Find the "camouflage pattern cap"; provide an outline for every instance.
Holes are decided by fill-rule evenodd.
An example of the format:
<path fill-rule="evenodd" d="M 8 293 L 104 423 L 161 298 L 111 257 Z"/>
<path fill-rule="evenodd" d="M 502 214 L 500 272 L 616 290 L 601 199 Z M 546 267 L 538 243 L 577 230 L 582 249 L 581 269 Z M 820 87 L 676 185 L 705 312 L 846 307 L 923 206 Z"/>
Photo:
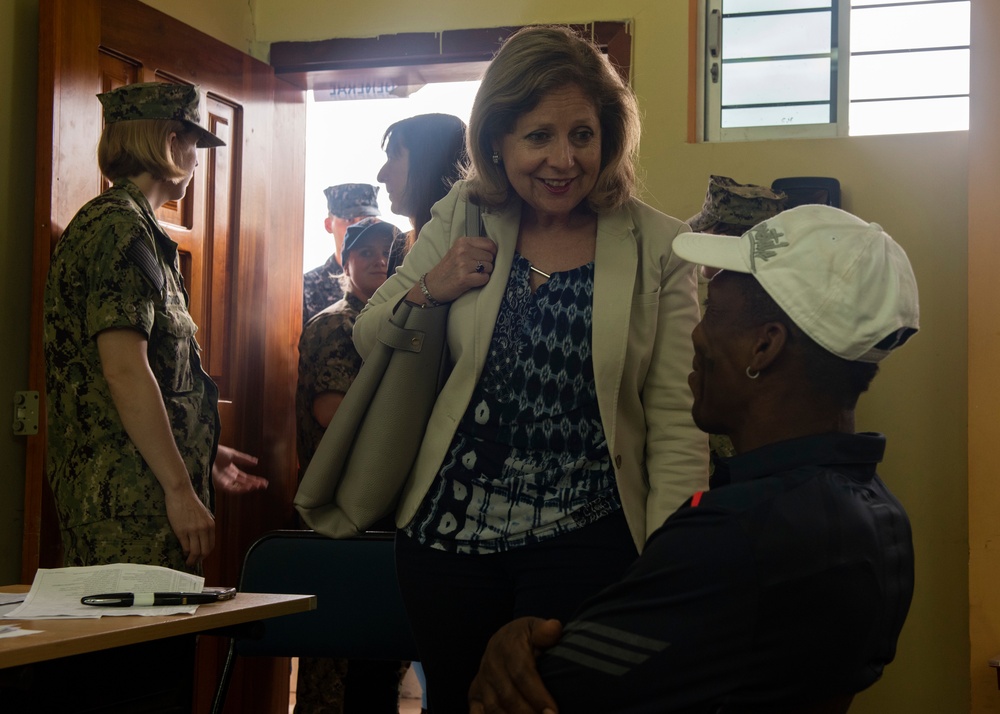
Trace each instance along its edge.
<path fill-rule="evenodd" d="M 719 223 L 745 227 L 750 227 L 776 215 L 784 209 L 787 197 L 783 192 L 776 192 L 767 187 L 751 184 L 741 184 L 729 177 L 712 175 L 704 203 L 700 212 L 687 221 L 693 232 L 704 232 Z"/>
<path fill-rule="evenodd" d="M 200 125 L 199 102 L 199 94 L 197 86 L 155 82 L 131 84 L 97 95 L 103 107 L 105 124 L 110 124 L 123 121 L 149 119 L 180 120 L 198 132 L 197 146 L 201 148 L 212 148 L 226 145 L 224 141 Z"/>
<path fill-rule="evenodd" d="M 368 217 L 348 227 L 346 233 L 342 254 L 342 259 L 346 261 L 347 255 L 362 242 L 380 236 L 388 237 L 393 244 L 404 234 L 393 224 L 374 217 Z"/>
<path fill-rule="evenodd" d="M 343 218 L 354 218 L 360 216 L 379 216 L 380 212 L 377 205 L 377 195 L 380 187 L 361 183 L 346 183 L 328 187 L 323 191 L 327 199 L 329 214 Z"/>

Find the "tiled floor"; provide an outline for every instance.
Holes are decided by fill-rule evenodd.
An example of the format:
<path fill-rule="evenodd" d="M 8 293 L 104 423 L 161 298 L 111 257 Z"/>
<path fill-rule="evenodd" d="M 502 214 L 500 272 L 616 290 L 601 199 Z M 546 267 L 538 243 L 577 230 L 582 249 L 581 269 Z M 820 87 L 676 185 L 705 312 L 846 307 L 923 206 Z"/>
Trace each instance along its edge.
<path fill-rule="evenodd" d="M 419 683 L 411 668 L 406 674 L 402 683 L 399 707 L 399 714 L 420 714 L 421 708 L 421 691 Z M 295 702 L 295 690 L 297 679 L 297 668 L 298 660 L 294 657 L 292 661 L 290 687 L 289 714 L 293 714 Z"/>

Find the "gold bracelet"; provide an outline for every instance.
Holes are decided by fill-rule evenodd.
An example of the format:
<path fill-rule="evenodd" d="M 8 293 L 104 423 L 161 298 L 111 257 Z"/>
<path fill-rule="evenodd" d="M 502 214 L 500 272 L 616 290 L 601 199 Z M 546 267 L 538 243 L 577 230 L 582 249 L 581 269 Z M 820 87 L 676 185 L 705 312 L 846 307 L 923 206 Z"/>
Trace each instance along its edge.
<path fill-rule="evenodd" d="M 433 298 L 426 284 L 426 278 L 427 274 L 425 272 L 419 279 L 419 287 L 428 305 L 435 307 L 439 306 L 441 303 Z"/>

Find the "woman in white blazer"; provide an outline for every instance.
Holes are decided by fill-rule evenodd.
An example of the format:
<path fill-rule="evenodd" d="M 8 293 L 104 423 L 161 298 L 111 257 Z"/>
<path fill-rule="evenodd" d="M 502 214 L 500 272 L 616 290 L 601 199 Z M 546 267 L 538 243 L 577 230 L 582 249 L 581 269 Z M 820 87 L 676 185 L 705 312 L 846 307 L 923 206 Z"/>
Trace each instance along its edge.
<path fill-rule="evenodd" d="M 504 44 L 484 76 L 468 125 L 471 170 L 438 204 L 399 271 L 378 290 L 355 324 L 354 339 L 363 357 L 372 349 L 378 328 L 404 299 L 424 309 L 448 309 L 448 340 L 453 369 L 437 401 L 397 512 L 397 571 L 426 674 L 430 712 L 464 712 L 468 688 L 491 633 L 514 617 L 527 614 L 566 620 L 584 599 L 617 579 L 667 516 L 695 491 L 707 487 L 707 438 L 693 425 L 687 377 L 693 358 L 690 334 L 699 319 L 694 268 L 671 254 L 671 241 L 685 226 L 634 198 L 639 122 L 634 95 L 594 45 L 564 28 L 534 27 L 517 32 Z M 466 236 L 466 206 L 470 201 L 482 209 L 482 236 Z"/>

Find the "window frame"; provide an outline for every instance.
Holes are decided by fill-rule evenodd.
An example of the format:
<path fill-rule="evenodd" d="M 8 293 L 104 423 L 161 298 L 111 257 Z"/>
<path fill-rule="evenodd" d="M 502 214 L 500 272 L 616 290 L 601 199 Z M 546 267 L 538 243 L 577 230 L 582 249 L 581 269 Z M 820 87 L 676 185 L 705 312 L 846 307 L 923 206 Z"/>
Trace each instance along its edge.
<path fill-rule="evenodd" d="M 851 39 L 850 35 L 852 6 L 852 0 L 833 0 L 832 5 L 835 22 L 832 51 L 831 83 L 836 93 L 833 106 L 835 120 L 829 123 L 723 128 L 722 123 L 722 81 L 714 82 L 712 78 L 712 64 L 716 65 L 720 73 L 724 72 L 722 56 L 715 61 L 709 56 L 712 43 L 717 44 L 721 55 L 722 0 L 694 0 L 698 9 L 695 14 L 697 47 L 693 54 L 697 59 L 693 84 L 696 89 L 695 123 L 698 130 L 696 140 L 702 142 L 719 142 L 842 137 L 852 136 L 850 120 L 853 105 L 850 94 L 851 74 Z M 857 136 L 882 133 L 864 131 L 859 124 Z M 941 128 L 934 131 L 955 131 L 961 128 Z M 900 134 L 912 132 L 901 130 Z"/>
<path fill-rule="evenodd" d="M 721 40 L 721 0 L 700 0 L 697 16 L 698 58 L 697 124 L 700 128 L 699 141 L 711 143 L 785 139 L 800 139 L 842 137 L 848 135 L 849 125 L 841 117 L 848 117 L 849 99 L 850 53 L 840 52 L 841 46 L 849 46 L 850 18 L 850 0 L 833 0 L 833 12 L 836 25 L 836 46 L 832 47 L 833 71 L 836 75 L 835 123 L 725 128 L 721 126 L 721 82 L 712 84 L 708 64 L 709 44 L 714 40 L 709 34 L 718 32 L 718 40 Z M 718 29 L 712 26 L 711 13 L 718 12 Z M 721 73 L 721 56 L 718 66 Z"/>

